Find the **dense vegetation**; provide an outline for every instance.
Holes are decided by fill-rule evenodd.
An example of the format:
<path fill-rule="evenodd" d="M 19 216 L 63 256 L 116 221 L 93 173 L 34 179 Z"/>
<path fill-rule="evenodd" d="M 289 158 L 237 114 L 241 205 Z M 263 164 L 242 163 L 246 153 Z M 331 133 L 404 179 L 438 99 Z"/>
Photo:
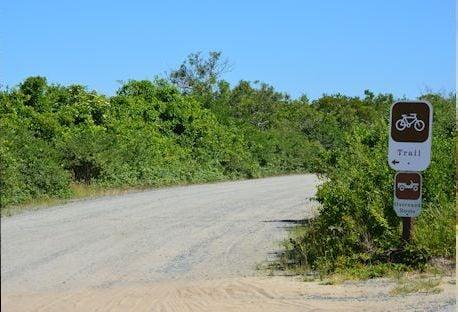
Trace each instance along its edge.
<path fill-rule="evenodd" d="M 400 248 L 403 244 L 400 237 L 400 221 L 393 209 L 393 181 L 394 173 L 387 165 L 387 138 L 389 107 L 390 101 L 377 101 L 371 95 L 369 112 L 376 113 L 364 122 L 353 122 L 353 127 L 343 134 L 343 144 L 333 150 L 332 164 L 325 169 L 327 180 L 319 189 L 317 199 L 321 204 L 319 216 L 309 222 L 306 226 L 299 228 L 287 244 L 284 259 L 286 266 L 317 271 L 324 275 L 352 268 L 365 270 L 369 277 L 383 275 L 389 268 L 383 264 L 392 263 L 395 269 L 423 268 L 431 257 L 447 257 L 454 261 L 456 252 L 455 247 L 455 103 L 455 96 L 445 97 L 439 95 L 430 94 L 420 97 L 431 102 L 434 108 L 434 122 L 431 166 L 424 172 L 423 199 L 423 209 L 415 224 L 412 242 Z M 328 113 L 340 115 L 342 108 L 338 102 L 333 99 L 328 102 Z M 359 109 L 365 106 L 359 99 L 346 99 L 343 105 L 347 108 L 353 104 Z"/>
<path fill-rule="evenodd" d="M 29 77 L 16 87 L 0 90 L 0 206 L 5 207 L 29 202 L 41 198 L 71 198 L 74 185 L 96 185 L 103 188 L 142 187 L 257 177 L 298 172 L 315 172 L 324 174 L 326 181 L 320 188 L 317 198 L 322 205 L 319 215 L 289 244 L 286 256 L 293 265 L 328 271 L 347 266 L 387 261 L 386 252 L 399 244 L 399 220 L 392 210 L 392 180 L 394 172 L 388 168 L 386 158 L 388 109 L 393 100 L 391 95 L 376 95 L 366 90 L 364 98 L 339 95 L 325 96 L 311 102 L 304 96 L 295 100 L 263 83 L 243 81 L 232 87 L 220 77 L 226 68 L 226 63 L 220 61 L 220 53 L 211 53 L 208 59 L 194 53 L 166 79 L 128 81 L 121 86 L 114 96 L 108 97 L 79 85 L 65 86 L 47 83 L 45 77 Z M 419 254 L 450 256 L 455 254 L 454 162 L 455 96 L 424 95 L 434 106 L 433 162 L 425 173 L 424 210 L 417 223 L 414 244 L 415 260 Z"/>

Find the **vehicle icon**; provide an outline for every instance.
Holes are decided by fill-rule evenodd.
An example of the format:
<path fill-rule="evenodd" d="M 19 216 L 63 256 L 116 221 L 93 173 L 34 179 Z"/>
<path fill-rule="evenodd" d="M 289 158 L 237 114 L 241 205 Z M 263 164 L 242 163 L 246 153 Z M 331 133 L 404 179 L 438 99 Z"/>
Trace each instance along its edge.
<path fill-rule="evenodd" d="M 415 113 L 412 113 L 408 114 L 401 114 L 402 118 L 397 120 L 395 124 L 396 129 L 399 131 L 403 131 L 408 128 L 410 129 L 413 124 L 414 129 L 419 132 L 424 130 L 425 126 L 425 123 L 421 120 L 417 118 L 417 114 Z"/>
<path fill-rule="evenodd" d="M 397 189 L 398 187 L 399 191 L 403 191 L 406 190 L 411 189 L 416 192 L 417 190 L 418 192 L 419 184 L 420 183 L 414 183 L 411 179 L 410 184 L 408 184 L 404 182 L 399 182 L 397 185 Z"/>

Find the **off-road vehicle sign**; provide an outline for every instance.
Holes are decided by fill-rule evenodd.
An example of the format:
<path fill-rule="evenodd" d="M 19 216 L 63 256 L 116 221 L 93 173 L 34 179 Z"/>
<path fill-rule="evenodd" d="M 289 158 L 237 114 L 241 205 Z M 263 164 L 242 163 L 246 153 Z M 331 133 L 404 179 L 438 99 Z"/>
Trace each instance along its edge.
<path fill-rule="evenodd" d="M 420 173 L 416 172 L 398 172 L 395 177 L 394 190 L 394 208 L 398 216 L 403 217 L 416 217 L 420 214 L 421 208 L 421 192 L 422 178 Z"/>
<path fill-rule="evenodd" d="M 393 104 L 391 108 L 390 123 L 390 129 L 388 153 L 388 160 L 390 167 L 398 171 L 423 171 L 429 166 L 431 154 L 432 114 L 433 115 L 432 107 L 427 101 L 401 101 Z"/>

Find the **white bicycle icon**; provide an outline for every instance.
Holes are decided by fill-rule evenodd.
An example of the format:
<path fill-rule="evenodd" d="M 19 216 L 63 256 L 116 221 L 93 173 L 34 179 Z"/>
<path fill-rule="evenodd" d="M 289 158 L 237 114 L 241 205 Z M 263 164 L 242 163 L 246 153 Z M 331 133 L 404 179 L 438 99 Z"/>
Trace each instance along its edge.
<path fill-rule="evenodd" d="M 411 113 L 409 114 L 402 114 L 402 118 L 396 121 L 395 126 L 398 131 L 403 131 L 408 128 L 409 128 L 413 125 L 414 129 L 419 132 L 424 130 L 425 126 L 425 123 L 421 120 L 417 118 L 417 114 L 415 113 Z"/>

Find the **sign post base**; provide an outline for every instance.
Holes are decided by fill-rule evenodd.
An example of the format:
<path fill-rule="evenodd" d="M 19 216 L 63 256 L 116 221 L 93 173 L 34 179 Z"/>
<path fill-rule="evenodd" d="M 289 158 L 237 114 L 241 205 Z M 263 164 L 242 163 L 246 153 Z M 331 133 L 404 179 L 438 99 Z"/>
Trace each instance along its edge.
<path fill-rule="evenodd" d="M 402 225 L 403 223 L 402 230 L 402 242 L 403 244 L 411 242 L 413 223 L 413 218 L 411 217 L 402 217 Z"/>

